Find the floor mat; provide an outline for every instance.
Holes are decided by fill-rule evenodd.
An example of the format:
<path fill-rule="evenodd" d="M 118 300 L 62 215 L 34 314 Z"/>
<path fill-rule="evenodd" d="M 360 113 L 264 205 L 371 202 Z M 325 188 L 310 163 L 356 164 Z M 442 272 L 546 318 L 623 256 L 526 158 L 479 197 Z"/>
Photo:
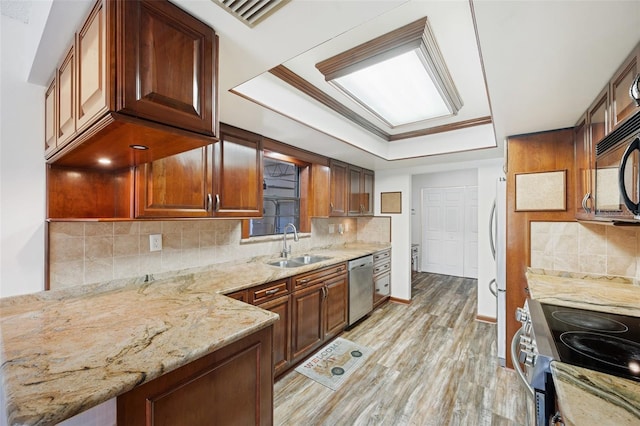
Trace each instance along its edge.
<path fill-rule="evenodd" d="M 296 371 L 333 390 L 337 390 L 360 365 L 363 364 L 373 349 L 342 338 L 338 337 L 299 365 L 295 370 Z"/>

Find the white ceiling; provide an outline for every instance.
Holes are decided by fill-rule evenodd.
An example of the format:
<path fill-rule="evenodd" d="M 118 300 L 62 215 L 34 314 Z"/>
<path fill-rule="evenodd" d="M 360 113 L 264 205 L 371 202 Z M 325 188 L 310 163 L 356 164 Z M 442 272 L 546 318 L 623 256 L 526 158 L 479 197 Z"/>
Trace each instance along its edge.
<path fill-rule="evenodd" d="M 221 121 L 257 132 L 280 141 L 376 170 L 502 157 L 505 136 L 572 126 L 640 38 L 640 2 L 626 0 L 568 1 L 452 0 L 294 0 L 252 29 L 209 0 L 171 0 L 178 5 L 211 25 L 220 37 L 220 115 Z M 287 112 L 294 120 L 230 92 L 235 86 L 262 78 L 270 68 L 283 64 L 339 100 L 341 95 L 324 83 L 315 68 L 316 62 L 415 20 L 427 15 L 451 73 L 465 104 L 457 118 L 434 120 L 433 126 L 492 114 L 493 124 L 394 142 L 384 141 L 277 80 L 268 77 L 271 102 L 279 101 L 282 108 L 296 106 Z M 30 81 L 44 85 L 48 74 L 55 66 L 48 57 L 60 57 L 65 46 L 51 40 L 71 39 L 71 33 L 80 23 L 77 17 L 65 19 L 64 13 L 52 13 L 70 6 L 75 10 L 89 8 L 94 0 L 53 0 L 53 6 L 30 75 Z M 478 143 L 492 148 L 441 155 L 434 155 L 443 150 L 466 150 Z M 481 62 L 476 37 L 476 29 L 480 44 Z"/>

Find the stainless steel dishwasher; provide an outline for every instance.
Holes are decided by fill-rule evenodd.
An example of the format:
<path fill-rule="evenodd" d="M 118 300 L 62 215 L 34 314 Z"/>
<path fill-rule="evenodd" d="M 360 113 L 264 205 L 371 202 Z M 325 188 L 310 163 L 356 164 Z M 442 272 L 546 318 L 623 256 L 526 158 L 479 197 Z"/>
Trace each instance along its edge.
<path fill-rule="evenodd" d="M 349 310 L 348 325 L 350 326 L 372 311 L 373 307 L 373 255 L 368 255 L 348 262 L 349 278 Z"/>

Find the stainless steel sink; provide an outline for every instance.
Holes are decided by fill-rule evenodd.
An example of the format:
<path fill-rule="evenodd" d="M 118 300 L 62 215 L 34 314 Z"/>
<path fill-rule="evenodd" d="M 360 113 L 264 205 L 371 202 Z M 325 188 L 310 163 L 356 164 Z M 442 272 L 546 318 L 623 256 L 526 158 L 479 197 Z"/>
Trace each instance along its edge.
<path fill-rule="evenodd" d="M 310 255 L 304 255 L 302 256 L 296 257 L 291 259 L 291 261 L 294 261 L 305 265 L 319 262 L 331 259 L 331 258 L 326 256 Z"/>
<path fill-rule="evenodd" d="M 282 268 L 288 268 L 299 267 L 304 266 L 304 264 L 297 262 L 294 261 L 290 259 L 288 260 L 284 260 L 283 258 L 283 260 L 268 262 L 268 265 L 274 266 Z"/>
<path fill-rule="evenodd" d="M 278 267 L 283 268 L 290 268 L 299 267 L 331 259 L 330 257 L 325 256 L 303 255 L 294 258 L 268 262 L 269 265 Z"/>

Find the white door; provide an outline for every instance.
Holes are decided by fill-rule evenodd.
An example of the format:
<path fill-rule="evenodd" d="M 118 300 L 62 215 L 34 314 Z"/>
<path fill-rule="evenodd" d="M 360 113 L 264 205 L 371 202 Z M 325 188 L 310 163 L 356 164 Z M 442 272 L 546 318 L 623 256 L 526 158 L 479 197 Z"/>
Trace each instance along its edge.
<path fill-rule="evenodd" d="M 422 245 L 422 271 L 457 276 L 463 276 L 464 242 L 464 209 L 465 189 L 461 187 L 453 187 L 449 188 L 423 188 L 422 193 L 423 228 Z"/>
<path fill-rule="evenodd" d="M 464 234 L 464 277 L 478 279 L 478 187 L 466 187 L 464 214 L 465 215 Z"/>

